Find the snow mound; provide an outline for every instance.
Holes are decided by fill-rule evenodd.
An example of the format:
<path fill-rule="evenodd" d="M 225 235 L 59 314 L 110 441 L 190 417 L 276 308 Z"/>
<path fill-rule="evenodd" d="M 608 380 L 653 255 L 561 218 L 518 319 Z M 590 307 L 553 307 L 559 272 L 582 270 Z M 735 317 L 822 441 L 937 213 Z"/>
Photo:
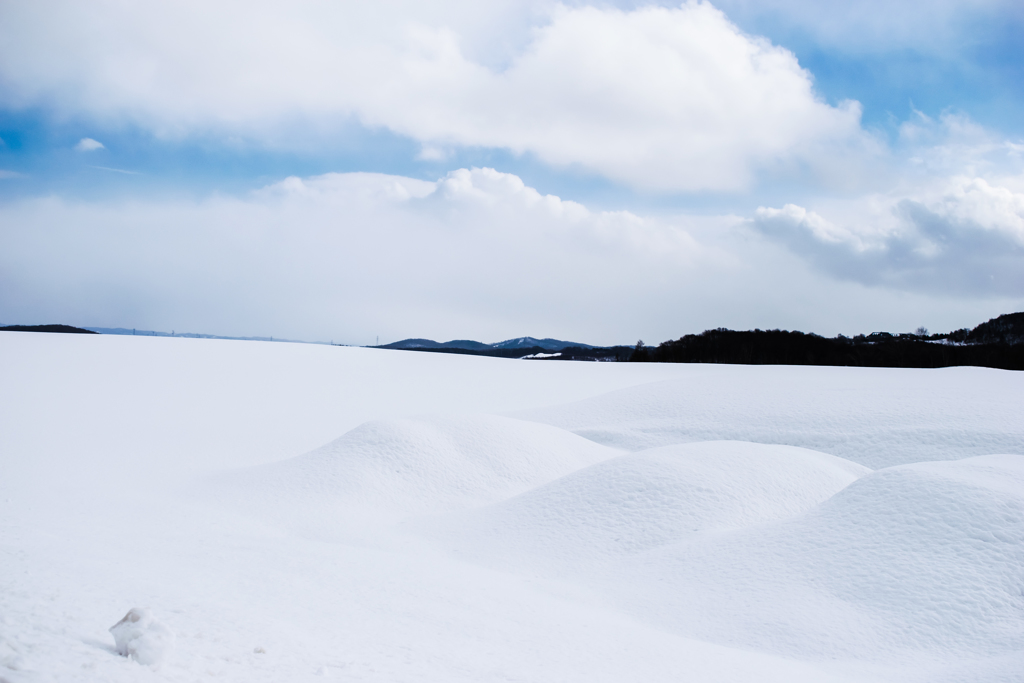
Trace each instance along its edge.
<path fill-rule="evenodd" d="M 665 447 L 622 456 L 593 465 L 514 498 L 457 518 L 445 534 L 464 545 L 467 538 L 475 539 L 468 545 L 505 548 L 503 562 L 529 555 L 584 562 L 635 553 L 697 533 L 760 524 L 800 514 L 828 498 L 871 470 L 836 457 L 801 448 L 737 442 L 708 442 Z"/>
<path fill-rule="evenodd" d="M 439 416 L 366 422 L 330 443 L 303 456 L 251 470 L 237 480 L 243 487 L 257 490 L 261 506 L 272 497 L 283 497 L 291 505 L 296 497 L 313 504 L 340 504 L 352 510 L 394 511 L 403 514 L 433 513 L 474 507 L 505 499 L 620 453 L 558 428 L 504 417 L 482 415 L 478 416 Z"/>
<path fill-rule="evenodd" d="M 520 412 L 514 416 L 557 426 L 609 446 L 631 451 L 687 442 L 730 440 L 798 446 L 835 455 L 876 469 L 913 462 L 952 460 L 995 453 L 1024 453 L 1024 421 L 1019 418 L 1020 397 L 1024 384 L 1020 373 L 969 367 L 947 368 L 941 370 L 827 367 L 692 365 L 692 376 L 623 389 L 574 403 Z"/>
<path fill-rule="evenodd" d="M 867 474 L 809 512 L 774 524 L 716 536 L 707 535 L 658 548 L 622 567 L 621 577 L 630 576 L 634 586 L 645 585 L 646 589 L 615 591 L 629 604 L 689 635 L 804 656 L 855 656 L 868 659 L 896 651 L 927 651 L 943 655 L 1004 656 L 1024 647 L 1024 456 L 997 454 L 950 462 L 916 463 Z"/>
<path fill-rule="evenodd" d="M 175 644 L 175 635 L 169 628 L 154 618 L 148 610 L 134 607 L 116 624 L 109 629 L 114 638 L 117 652 L 143 665 L 158 665 L 165 661 Z"/>

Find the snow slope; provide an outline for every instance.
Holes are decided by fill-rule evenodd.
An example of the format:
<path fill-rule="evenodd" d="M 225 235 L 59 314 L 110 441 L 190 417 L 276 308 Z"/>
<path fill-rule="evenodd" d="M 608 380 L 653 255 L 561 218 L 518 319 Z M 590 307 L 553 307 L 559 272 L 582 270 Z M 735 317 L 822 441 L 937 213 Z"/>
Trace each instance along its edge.
<path fill-rule="evenodd" d="M 530 362 L 438 354 L 236 341 L 7 333 L 0 344 L 0 681 L 382 680 L 387 681 L 1024 681 L 1024 434 L 1022 373 L 962 368 L 941 371 Z M 119 655 L 109 629 L 134 607 L 169 631 L 160 638 L 175 644 L 149 665 Z"/>

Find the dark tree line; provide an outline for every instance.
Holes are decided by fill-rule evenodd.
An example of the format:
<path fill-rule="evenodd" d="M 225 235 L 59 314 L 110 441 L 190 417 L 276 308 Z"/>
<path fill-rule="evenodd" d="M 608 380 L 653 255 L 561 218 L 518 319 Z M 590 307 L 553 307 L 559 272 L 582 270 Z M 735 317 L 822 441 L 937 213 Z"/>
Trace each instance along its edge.
<path fill-rule="evenodd" d="M 479 349 L 468 349 L 448 347 L 415 347 L 402 350 L 436 353 L 444 353 L 464 355 L 471 355 L 506 358 L 521 358 L 540 354 L 544 360 L 575 360 L 598 361 L 629 361 L 633 352 L 632 347 L 624 346 L 583 348 L 579 347 L 566 347 L 556 351 L 537 346 L 524 348 L 497 349 L 493 348 Z"/>
<path fill-rule="evenodd" d="M 922 329 L 916 334 L 877 334 L 830 338 L 793 331 L 771 330 L 734 331 L 721 328 L 668 341 L 653 348 L 638 342 L 629 359 L 635 362 L 663 362 L 812 365 L 933 368 L 965 365 L 1017 370 L 1024 370 L 1024 313 L 1015 313 L 991 320 L 972 330 L 959 330 L 947 334 L 929 335 Z"/>

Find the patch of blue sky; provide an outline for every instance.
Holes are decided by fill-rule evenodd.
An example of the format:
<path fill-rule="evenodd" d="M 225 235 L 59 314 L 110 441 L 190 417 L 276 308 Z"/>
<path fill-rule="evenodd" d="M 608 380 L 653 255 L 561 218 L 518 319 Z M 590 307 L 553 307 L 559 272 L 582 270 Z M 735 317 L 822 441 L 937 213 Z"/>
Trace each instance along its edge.
<path fill-rule="evenodd" d="M 291 175 L 307 176 L 330 172 L 360 171 L 409 174 L 416 171 L 414 160 L 420 145 L 384 130 L 372 130 L 349 121 L 340 124 L 319 148 L 300 144 L 298 148 L 209 133 L 173 138 L 159 137 L 134 125 L 114 127 L 87 120 L 58 120 L 47 112 L 37 109 L 19 112 L 4 112 L 0 136 L 6 143 L 0 150 L 0 167 L 20 174 L 18 183 L 0 183 L 0 197 L 9 198 L 56 193 L 62 196 L 84 198 L 128 194 L 184 193 L 202 195 L 212 192 L 237 193 L 253 189 Z M 103 148 L 85 152 L 74 149 L 77 142 L 86 137 L 101 141 Z"/>
<path fill-rule="evenodd" d="M 832 105 L 848 98 L 862 103 L 864 127 L 895 135 L 899 125 L 917 110 L 935 119 L 946 110 L 966 114 L 978 123 L 1011 137 L 1024 136 L 1024 119 L 1020 115 L 1024 102 L 1024 8 L 1008 5 L 957 14 L 954 28 L 930 39 L 919 32 L 910 39 L 890 43 L 853 35 L 838 44 L 812 32 L 809 27 L 796 24 L 794 14 L 771 12 L 736 12 L 729 15 L 746 32 L 761 35 L 793 52 L 802 66 L 813 75 L 816 90 Z"/>
<path fill-rule="evenodd" d="M 912 50 L 876 55 L 853 57 L 810 47 L 803 51 L 800 62 L 814 74 L 816 88 L 832 104 L 843 99 L 857 99 L 863 106 L 863 126 L 895 135 L 899 124 L 911 118 L 914 109 L 936 119 L 944 112 L 951 111 L 966 114 L 979 123 L 1011 137 L 1024 136 L 1024 120 L 1019 115 L 1024 105 L 1024 93 L 1019 84 L 1024 82 L 1024 48 L 1016 46 L 969 62 L 936 60 Z M 1016 51 L 1016 62 L 1007 58 Z"/>
<path fill-rule="evenodd" d="M 5 115 L 0 138 L 10 142 L 0 150 L 0 168 L 20 174 L 0 183 L 0 201 L 20 200 L 28 196 L 58 195 L 70 199 L 91 199 L 187 195 L 198 198 L 215 193 L 242 194 L 290 176 L 308 177 L 331 172 L 377 172 L 435 181 L 457 168 L 489 167 L 519 176 L 525 184 L 541 192 L 580 202 L 592 210 L 626 210 L 670 213 L 683 210 L 697 213 L 748 212 L 770 199 L 781 181 L 763 183 L 747 193 L 711 192 L 671 195 L 638 192 L 578 166 L 551 166 L 530 153 L 516 154 L 506 149 L 456 146 L 443 148 L 441 156 L 423 158 L 421 143 L 381 128 L 371 129 L 349 120 L 337 128 L 322 145 L 273 146 L 253 140 L 227 139 L 210 133 L 174 139 L 161 138 L 137 127 L 111 128 L 85 121 L 57 121 L 42 110 L 34 110 Z M 83 152 L 74 147 L 85 136 L 103 142 L 103 149 Z"/>

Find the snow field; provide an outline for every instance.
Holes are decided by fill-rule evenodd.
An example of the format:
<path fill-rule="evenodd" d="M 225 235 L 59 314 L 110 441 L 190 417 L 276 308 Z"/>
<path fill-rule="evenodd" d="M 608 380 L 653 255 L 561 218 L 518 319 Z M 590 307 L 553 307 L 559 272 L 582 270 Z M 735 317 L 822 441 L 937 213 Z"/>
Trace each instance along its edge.
<path fill-rule="evenodd" d="M 0 681 L 388 680 L 393 681 L 1018 681 L 1024 680 L 1024 458 L 1021 374 L 966 368 L 939 371 L 557 363 L 250 342 L 8 333 L 0 343 Z M 131 607 L 144 607 L 175 636 L 176 646 L 158 667 L 120 656 L 107 629 Z"/>

